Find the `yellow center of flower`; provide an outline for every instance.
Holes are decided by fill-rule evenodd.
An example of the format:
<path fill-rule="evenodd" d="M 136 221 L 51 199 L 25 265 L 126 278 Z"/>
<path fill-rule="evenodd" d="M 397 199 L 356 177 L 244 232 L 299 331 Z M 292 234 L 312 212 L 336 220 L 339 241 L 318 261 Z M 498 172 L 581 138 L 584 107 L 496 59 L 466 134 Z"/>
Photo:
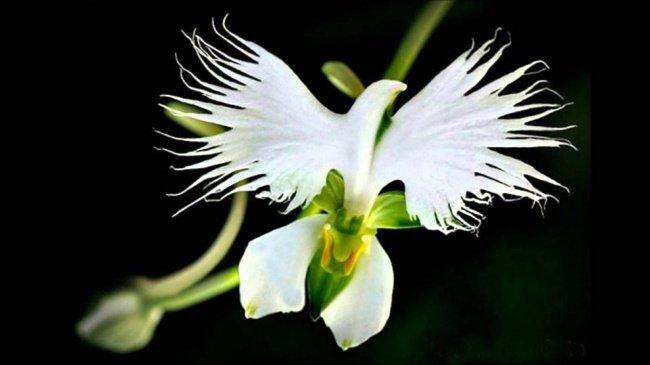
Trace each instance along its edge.
<path fill-rule="evenodd" d="M 326 223 L 321 230 L 321 235 L 323 244 L 323 248 L 320 260 L 320 265 L 328 272 L 337 274 L 348 275 L 352 272 L 362 254 L 368 251 L 372 238 L 373 232 L 367 229 L 361 229 L 353 233 L 345 232 L 338 229 L 329 223 Z"/>

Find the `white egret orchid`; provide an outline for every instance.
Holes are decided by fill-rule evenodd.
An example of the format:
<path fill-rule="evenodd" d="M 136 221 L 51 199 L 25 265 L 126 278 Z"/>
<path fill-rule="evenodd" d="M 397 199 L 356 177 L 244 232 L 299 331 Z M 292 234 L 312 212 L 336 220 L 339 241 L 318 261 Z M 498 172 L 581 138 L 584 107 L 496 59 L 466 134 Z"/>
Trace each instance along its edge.
<path fill-rule="evenodd" d="M 206 82 L 181 65 L 181 76 L 186 86 L 208 98 L 208 102 L 168 95 L 172 99 L 201 108 L 205 112 L 170 111 L 178 115 L 220 125 L 230 129 L 216 136 L 181 140 L 202 143 L 200 148 L 180 155 L 205 158 L 180 170 L 208 170 L 182 193 L 204 184 L 206 192 L 189 205 L 215 197 L 219 199 L 239 191 L 258 191 L 257 197 L 287 204 L 286 213 L 315 201 L 326 213 L 303 218 L 251 241 L 240 262 L 240 299 L 248 318 L 258 318 L 277 312 L 293 312 L 303 310 L 307 286 L 314 318 L 322 317 L 334 334 L 337 344 L 344 349 L 359 345 L 383 329 L 390 312 L 393 287 L 392 263 L 376 237 L 377 229 L 421 226 L 447 234 L 456 230 L 476 231 L 483 217 L 475 205 L 489 203 L 494 195 L 508 200 L 528 198 L 541 206 L 551 196 L 536 188 L 528 178 L 562 186 L 524 162 L 492 149 L 572 146 L 565 140 L 528 133 L 567 129 L 528 124 L 560 109 L 567 104 L 523 102 L 537 94 L 549 90 L 540 80 L 520 92 L 504 93 L 504 89 L 523 76 L 538 73 L 532 69 L 547 66 L 543 61 L 534 61 L 490 82 L 478 85 L 509 44 L 493 49 L 499 32 L 489 41 L 465 51 L 392 116 L 388 130 L 378 133 L 387 108 L 407 86 L 400 81 L 380 80 L 366 88 L 346 114 L 337 114 L 324 107 L 284 62 L 260 46 L 235 35 L 226 28 L 224 18 L 223 33 L 213 25 L 214 31 L 240 55 L 227 54 L 195 34 L 187 35 L 201 64 L 219 83 Z M 382 193 L 382 189 L 395 180 L 403 182 L 406 191 Z"/>

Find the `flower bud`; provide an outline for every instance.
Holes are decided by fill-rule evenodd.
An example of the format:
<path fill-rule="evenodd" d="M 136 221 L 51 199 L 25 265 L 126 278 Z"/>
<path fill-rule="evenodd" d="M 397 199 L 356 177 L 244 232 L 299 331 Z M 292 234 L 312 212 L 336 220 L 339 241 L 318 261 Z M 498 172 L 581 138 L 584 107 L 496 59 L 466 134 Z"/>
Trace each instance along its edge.
<path fill-rule="evenodd" d="M 78 335 L 91 344 L 108 350 L 120 353 L 135 351 L 144 347 L 149 343 L 164 312 L 162 308 L 148 303 L 142 294 L 135 290 L 123 289 L 105 295 L 96 303 L 82 320 L 77 323 L 76 330 Z"/>

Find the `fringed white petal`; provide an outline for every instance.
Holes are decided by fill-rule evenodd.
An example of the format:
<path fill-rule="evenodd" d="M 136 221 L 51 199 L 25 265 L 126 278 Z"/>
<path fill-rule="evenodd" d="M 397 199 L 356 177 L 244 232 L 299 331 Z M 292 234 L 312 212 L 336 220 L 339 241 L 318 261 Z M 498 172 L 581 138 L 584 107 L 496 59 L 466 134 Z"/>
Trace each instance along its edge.
<path fill-rule="evenodd" d="M 530 97 L 544 91 L 555 92 L 545 87 L 539 88 L 545 81 L 537 81 L 521 92 L 503 94 L 504 88 L 526 75 L 538 73 L 535 68 L 548 68 L 544 61 L 536 61 L 524 66 L 481 87 L 474 89 L 509 45 L 510 41 L 489 55 L 500 30 L 494 37 L 474 51 L 474 45 L 442 71 L 420 92 L 405 104 L 393 117 L 393 123 L 377 147 L 373 168 L 372 182 L 382 186 L 399 179 L 404 183 L 408 213 L 418 218 L 427 228 L 448 233 L 458 229 L 475 230 L 481 222 L 482 214 L 467 206 L 468 202 L 488 204 L 493 194 L 505 199 L 528 198 L 541 205 L 550 197 L 530 183 L 529 177 L 560 186 L 557 182 L 537 171 L 530 165 L 492 150 L 492 148 L 518 148 L 571 146 L 569 141 L 528 133 L 567 129 L 531 125 L 527 124 L 563 108 L 566 104 L 544 103 L 523 103 Z"/>
<path fill-rule="evenodd" d="M 176 115 L 225 126 L 231 129 L 213 137 L 181 140 L 203 144 L 197 150 L 181 153 L 163 149 L 173 154 L 189 157 L 205 157 L 202 161 L 175 169 L 179 170 L 210 169 L 177 196 L 207 182 L 204 194 L 175 214 L 208 197 L 216 196 L 217 200 L 239 191 L 254 191 L 268 187 L 256 196 L 287 203 L 286 213 L 311 201 L 323 188 L 329 170 L 336 169 L 341 173 L 350 188 L 345 193 L 363 201 L 363 206 L 373 203 L 364 194 L 374 146 L 374 138 L 385 108 L 395 94 L 407 87 L 400 82 L 383 80 L 370 85 L 359 98 L 347 115 L 335 114 L 320 104 L 288 66 L 281 60 L 253 42 L 245 40 L 227 30 L 224 17 L 223 28 L 227 35 L 222 34 L 213 26 L 216 33 L 247 60 L 230 55 L 208 43 L 195 33 L 185 36 L 190 40 L 199 61 L 205 69 L 219 84 L 214 84 L 202 80 L 179 62 L 181 79 L 190 90 L 200 93 L 209 102 L 169 95 L 164 96 L 203 109 L 205 113 L 190 113 L 161 105 Z"/>
<path fill-rule="evenodd" d="M 186 36 L 190 41 L 198 59 L 207 73 L 218 81 L 214 84 L 202 80 L 179 62 L 181 77 L 187 87 L 205 97 L 209 102 L 168 95 L 163 96 L 204 109 L 205 113 L 189 113 L 174 109 L 169 110 L 178 115 L 224 126 L 232 129 L 213 137 L 194 139 L 202 145 L 198 150 L 184 154 L 188 156 L 202 156 L 206 159 L 179 169 L 210 169 L 189 188 L 205 182 L 210 182 L 203 195 L 194 201 L 191 205 L 210 196 L 224 197 L 237 191 L 252 191 L 268 186 L 268 191 L 263 191 L 260 196 L 279 202 L 288 202 L 287 212 L 306 203 L 319 193 L 330 170 L 338 167 L 335 162 L 344 160 L 345 146 L 351 140 L 343 133 L 337 134 L 340 116 L 323 107 L 285 63 L 256 44 L 245 40 L 226 30 L 224 17 L 224 35 L 214 26 L 215 32 L 241 56 L 231 55 L 209 44 L 195 33 Z M 235 186 L 246 178 L 250 180 L 243 185 Z"/>
<path fill-rule="evenodd" d="M 332 331 L 338 344 L 341 348 L 346 349 L 360 345 L 374 335 L 381 331 L 387 322 L 391 308 L 394 278 L 392 266 L 389 257 L 374 236 L 370 248 L 359 260 L 351 280 L 343 290 L 325 309 L 321 314 L 326 324 Z"/>
<path fill-rule="evenodd" d="M 250 242 L 239 264 L 240 288 L 240 300 L 248 318 L 258 318 L 277 312 L 293 312 L 300 311 L 305 305 L 305 283 L 307 271 L 311 260 L 319 246 L 319 231 L 327 219 L 327 215 L 316 215 L 298 220 L 288 225 L 270 232 Z"/>

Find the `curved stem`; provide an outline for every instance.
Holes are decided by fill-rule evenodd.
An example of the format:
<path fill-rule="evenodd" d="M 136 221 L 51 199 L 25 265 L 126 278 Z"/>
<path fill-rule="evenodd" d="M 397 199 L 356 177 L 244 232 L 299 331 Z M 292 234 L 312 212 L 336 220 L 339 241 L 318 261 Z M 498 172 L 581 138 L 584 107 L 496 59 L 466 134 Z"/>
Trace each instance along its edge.
<path fill-rule="evenodd" d="M 155 298 L 170 296 L 177 294 L 191 286 L 204 277 L 221 261 L 228 251 L 233 243 L 241 227 L 246 209 L 247 197 L 247 193 L 243 192 L 235 193 L 228 217 L 220 233 L 208 250 L 198 259 L 190 265 L 176 272 L 151 282 L 147 286 L 147 293 L 150 297 Z"/>
<path fill-rule="evenodd" d="M 167 311 L 174 311 L 181 310 L 217 296 L 238 286 L 239 280 L 237 265 L 227 269 L 206 278 L 195 285 L 180 293 L 175 296 L 161 300 L 157 304 Z"/>

